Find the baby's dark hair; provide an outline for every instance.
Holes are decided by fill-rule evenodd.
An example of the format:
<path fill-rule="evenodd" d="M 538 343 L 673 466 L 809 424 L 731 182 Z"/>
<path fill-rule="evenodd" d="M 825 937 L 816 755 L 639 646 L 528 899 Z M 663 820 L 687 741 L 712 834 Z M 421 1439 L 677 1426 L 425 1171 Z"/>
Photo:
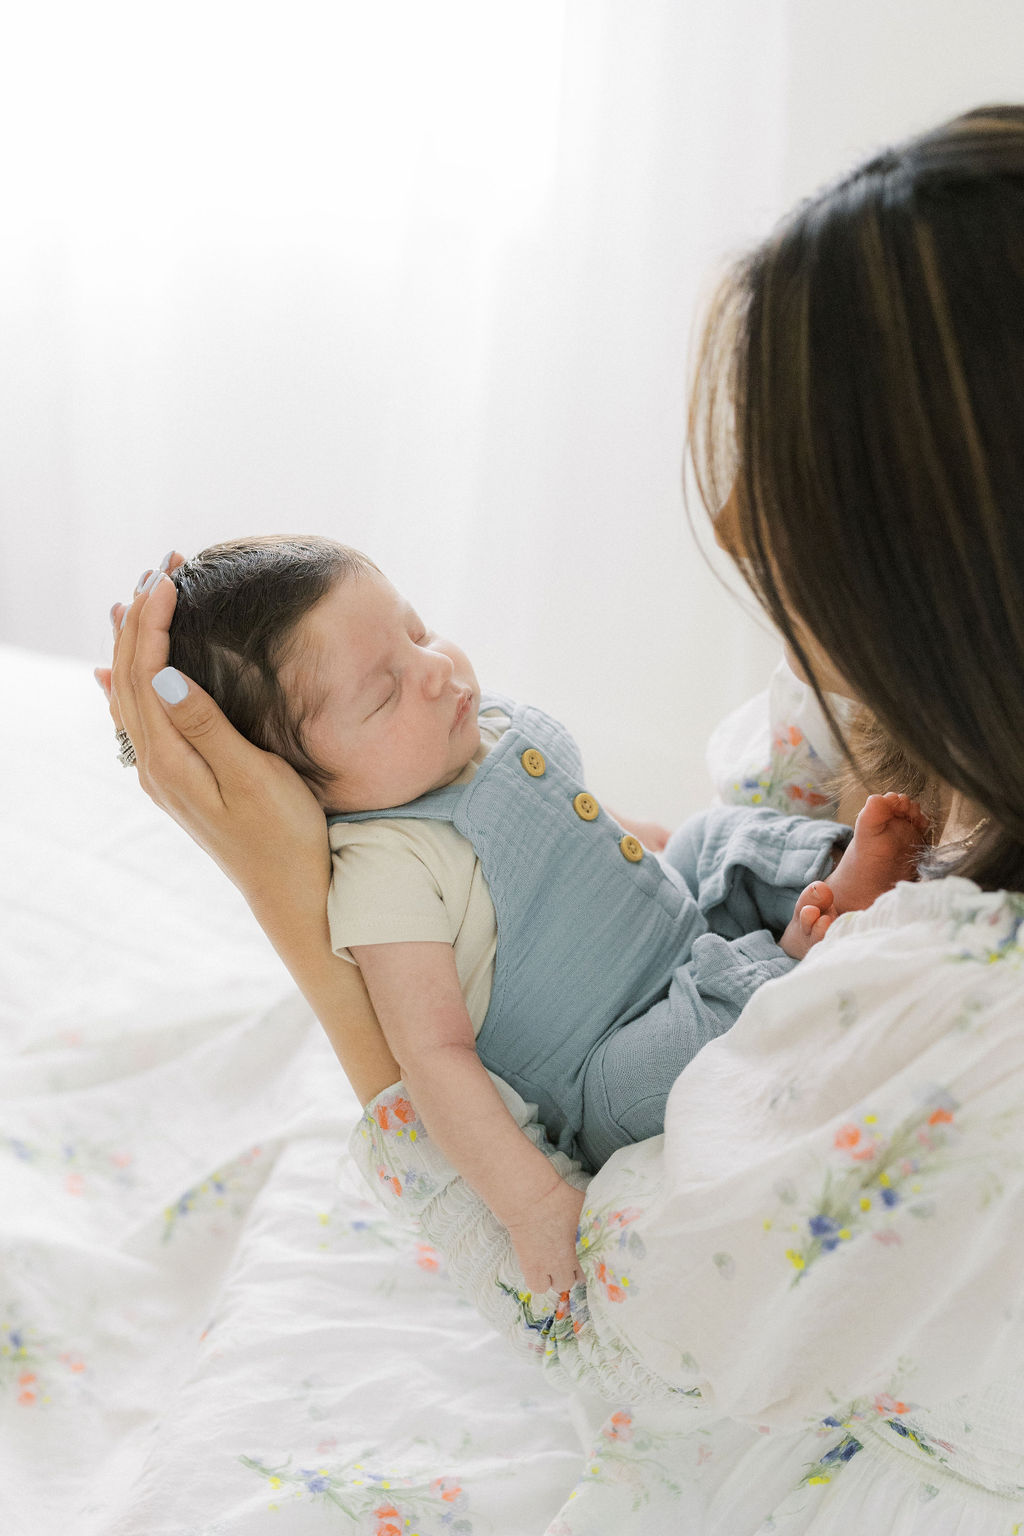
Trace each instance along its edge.
<path fill-rule="evenodd" d="M 287 696 L 278 678 L 282 664 L 292 654 L 298 623 L 338 582 L 378 568 L 361 553 L 326 537 L 306 536 L 264 536 L 228 541 L 204 550 L 171 573 L 178 594 L 170 631 L 170 663 L 196 681 L 211 695 L 234 726 L 253 743 L 286 759 L 315 791 L 324 789 L 332 775 L 307 749 L 302 723 L 316 708 L 314 700 Z"/>

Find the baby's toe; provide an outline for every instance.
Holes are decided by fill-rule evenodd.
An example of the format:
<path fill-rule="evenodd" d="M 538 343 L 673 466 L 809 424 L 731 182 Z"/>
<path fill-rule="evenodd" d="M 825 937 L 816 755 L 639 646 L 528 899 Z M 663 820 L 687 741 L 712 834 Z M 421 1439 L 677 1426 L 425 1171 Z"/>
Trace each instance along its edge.
<path fill-rule="evenodd" d="M 821 916 L 820 907 L 809 904 L 801 907 L 799 911 L 799 923 L 804 934 L 810 937 L 816 924 Z"/>

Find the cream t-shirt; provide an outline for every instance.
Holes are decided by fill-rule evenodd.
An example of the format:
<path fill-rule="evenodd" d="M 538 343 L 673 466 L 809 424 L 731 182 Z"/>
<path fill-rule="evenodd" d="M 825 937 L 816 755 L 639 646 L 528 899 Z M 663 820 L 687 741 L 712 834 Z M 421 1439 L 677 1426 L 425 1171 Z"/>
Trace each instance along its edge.
<path fill-rule="evenodd" d="M 334 868 L 327 909 L 333 951 L 351 962 L 350 946 L 395 942 L 439 941 L 452 944 L 459 981 L 475 1033 L 479 1033 L 488 1009 L 493 979 L 497 929 L 493 904 L 473 845 L 448 822 L 399 818 L 335 823 L 328 829 Z M 481 743 L 473 759 L 453 783 L 466 784 L 511 723 L 499 708 L 491 708 L 480 716 Z"/>

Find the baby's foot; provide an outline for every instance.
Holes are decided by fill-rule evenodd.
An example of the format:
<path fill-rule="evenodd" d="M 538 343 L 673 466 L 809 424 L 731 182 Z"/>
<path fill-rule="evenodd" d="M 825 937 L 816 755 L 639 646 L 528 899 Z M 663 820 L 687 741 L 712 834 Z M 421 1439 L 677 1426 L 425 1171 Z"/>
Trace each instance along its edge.
<path fill-rule="evenodd" d="M 917 876 L 917 864 L 929 827 L 929 821 L 918 804 L 905 795 L 892 792 L 882 795 L 870 795 L 855 822 L 853 837 L 829 879 L 837 913 L 866 909 L 880 895 L 902 880 L 914 880 Z"/>
<path fill-rule="evenodd" d="M 853 837 L 827 883 L 819 880 L 806 888 L 797 899 L 792 919 L 780 940 L 780 947 L 793 958 L 802 959 L 812 946 L 820 942 L 836 917 L 845 911 L 863 910 L 900 880 L 916 878 L 918 858 L 930 824 L 918 804 L 905 795 L 894 793 L 869 796 L 856 820 Z"/>
<path fill-rule="evenodd" d="M 795 959 L 802 959 L 815 944 L 819 943 L 838 914 L 832 890 L 826 883 L 818 881 L 806 887 L 795 902 L 794 915 L 779 941 L 780 946 L 786 954 Z"/>

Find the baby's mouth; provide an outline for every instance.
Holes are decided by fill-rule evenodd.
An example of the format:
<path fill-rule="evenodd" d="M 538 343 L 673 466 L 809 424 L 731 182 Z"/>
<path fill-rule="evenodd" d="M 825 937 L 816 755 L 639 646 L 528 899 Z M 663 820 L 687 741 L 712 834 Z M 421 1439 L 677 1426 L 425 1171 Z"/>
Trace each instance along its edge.
<path fill-rule="evenodd" d="M 466 690 L 463 694 L 457 708 L 452 728 L 452 732 L 458 729 L 463 722 L 467 715 L 472 701 L 472 691 Z"/>

